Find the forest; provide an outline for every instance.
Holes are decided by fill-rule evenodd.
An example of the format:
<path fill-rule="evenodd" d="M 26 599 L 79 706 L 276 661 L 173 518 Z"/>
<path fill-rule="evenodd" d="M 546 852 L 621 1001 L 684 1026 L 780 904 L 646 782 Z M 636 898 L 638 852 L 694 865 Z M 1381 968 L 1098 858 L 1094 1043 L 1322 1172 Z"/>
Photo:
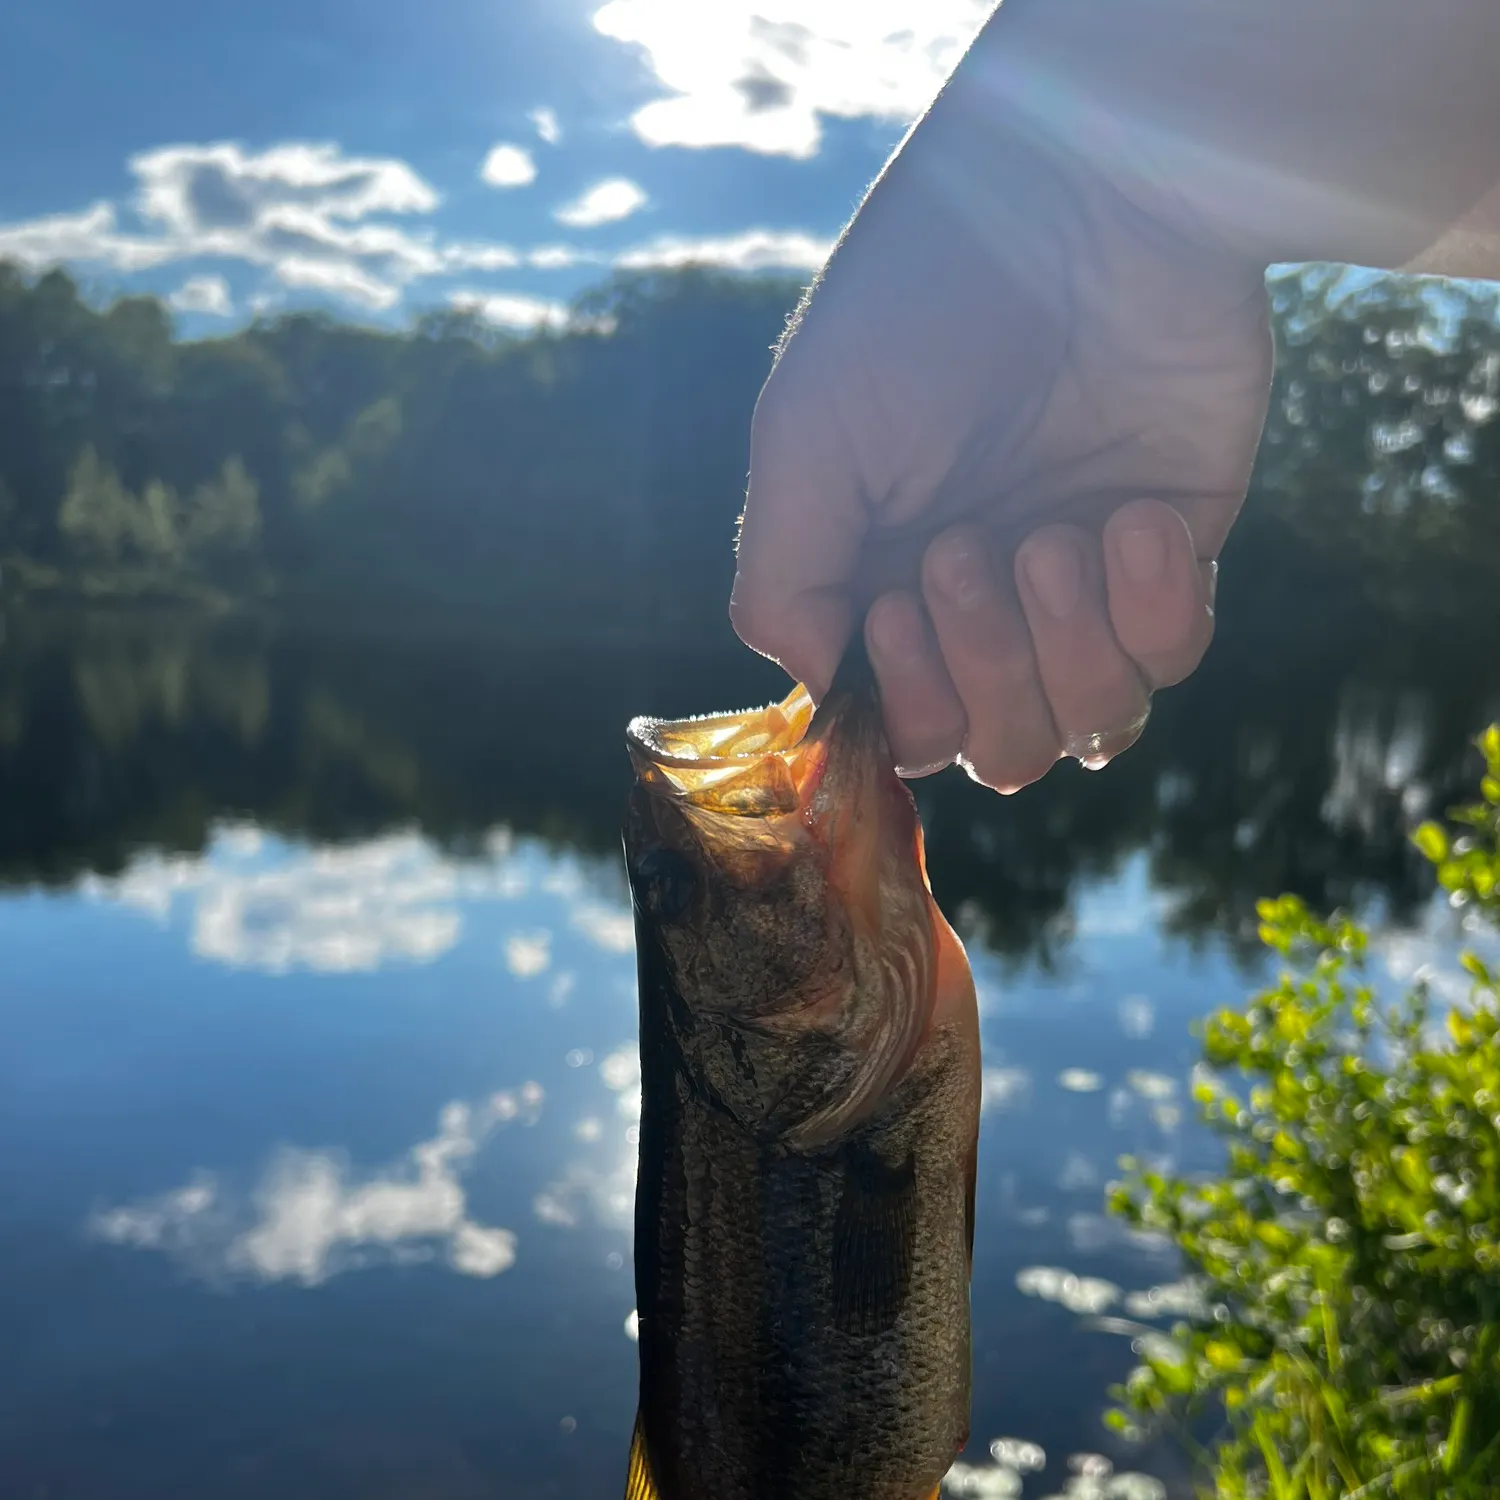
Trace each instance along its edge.
<path fill-rule="evenodd" d="M 31 278 L 0 263 L 0 571 L 7 596 L 172 601 L 339 613 L 472 613 L 536 639 L 655 642 L 703 632 L 727 644 L 723 615 L 748 458 L 748 415 L 799 286 L 784 280 L 691 270 L 617 278 L 584 295 L 567 330 L 507 337 L 468 314 L 434 313 L 395 333 L 303 313 L 259 321 L 226 338 L 180 340 L 162 303 L 140 295 L 93 303 L 62 270 Z M 1464 610 L 1483 597 L 1499 556 L 1500 324 L 1493 288 L 1360 276 L 1317 265 L 1273 278 L 1278 380 L 1251 498 L 1225 566 L 1253 566 L 1263 589 L 1293 589 L 1298 556 L 1317 558 L 1320 589 L 1347 588 L 1396 611 Z"/>
<path fill-rule="evenodd" d="M 275 601 L 279 607 L 471 610 L 545 636 L 650 638 L 722 612 L 731 568 L 732 529 L 744 483 L 747 416 L 797 287 L 780 282 L 689 273 L 614 282 L 582 302 L 577 331 L 511 339 L 464 315 L 433 314 L 399 335 L 305 314 L 256 324 L 229 338 L 178 342 L 162 304 L 139 296 L 92 308 L 62 271 L 28 280 L 0 266 L 0 563 L 13 590 L 124 600 Z"/>

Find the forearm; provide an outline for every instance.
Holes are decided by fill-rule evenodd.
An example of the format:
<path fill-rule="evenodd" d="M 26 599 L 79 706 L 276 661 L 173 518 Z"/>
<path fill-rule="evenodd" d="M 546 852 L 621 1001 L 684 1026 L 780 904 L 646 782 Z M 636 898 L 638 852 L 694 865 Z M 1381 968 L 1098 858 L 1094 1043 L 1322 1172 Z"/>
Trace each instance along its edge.
<path fill-rule="evenodd" d="M 1004 113 L 1062 151 L 1081 157 L 1128 195 L 1171 208 L 1182 225 L 1267 262 L 1320 259 L 1500 278 L 1500 0 L 1008 0 L 990 21 L 939 109 Z"/>

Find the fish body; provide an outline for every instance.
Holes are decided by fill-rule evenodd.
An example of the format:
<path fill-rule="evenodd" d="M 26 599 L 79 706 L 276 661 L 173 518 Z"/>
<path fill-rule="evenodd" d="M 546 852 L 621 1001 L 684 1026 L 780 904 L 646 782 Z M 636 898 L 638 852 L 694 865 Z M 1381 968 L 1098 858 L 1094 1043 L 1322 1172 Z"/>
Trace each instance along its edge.
<path fill-rule="evenodd" d="M 980 1082 L 977 1019 L 967 958 L 927 889 L 914 804 L 892 769 L 867 668 L 855 662 L 815 713 L 804 691 L 764 712 L 674 724 L 636 721 L 629 737 L 637 771 L 625 840 L 637 920 L 643 1093 L 635 1233 L 641 1396 L 626 1500 L 928 1500 L 967 1439 L 970 1401 L 969 1281 Z"/>

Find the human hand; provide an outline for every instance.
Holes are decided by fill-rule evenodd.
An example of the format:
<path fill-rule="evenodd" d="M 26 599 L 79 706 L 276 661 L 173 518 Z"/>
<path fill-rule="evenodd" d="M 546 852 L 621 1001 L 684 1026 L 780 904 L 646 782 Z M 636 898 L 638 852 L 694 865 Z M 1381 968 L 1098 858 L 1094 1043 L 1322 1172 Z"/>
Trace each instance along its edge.
<path fill-rule="evenodd" d="M 1262 261 L 1214 242 L 1163 192 L 1156 202 L 1120 192 L 1096 170 L 1033 143 L 1023 130 L 987 137 L 941 100 L 876 186 L 829 265 L 763 392 L 753 421 L 751 473 L 731 615 L 739 635 L 822 695 L 851 630 L 862 624 L 880 683 L 892 748 L 905 775 L 925 774 L 957 758 L 977 781 L 1008 792 L 1037 779 L 1063 754 L 1100 765 L 1140 735 L 1152 691 L 1188 676 L 1210 644 L 1215 561 L 1244 497 L 1267 403 L 1271 361 Z"/>

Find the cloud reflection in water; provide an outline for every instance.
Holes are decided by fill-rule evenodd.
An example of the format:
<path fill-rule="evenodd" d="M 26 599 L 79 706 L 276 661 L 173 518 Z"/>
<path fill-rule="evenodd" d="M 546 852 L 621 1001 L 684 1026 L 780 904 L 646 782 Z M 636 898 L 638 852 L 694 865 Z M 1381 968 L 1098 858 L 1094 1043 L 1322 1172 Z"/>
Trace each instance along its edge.
<path fill-rule="evenodd" d="M 190 912 L 192 950 L 200 957 L 230 966 L 278 974 L 300 969 L 323 973 L 372 972 L 391 962 L 426 963 L 456 946 L 463 928 L 462 901 L 511 899 L 527 888 L 508 863 L 513 851 L 508 831 L 499 828 L 488 837 L 484 859 L 464 863 L 449 858 L 416 833 L 397 833 L 356 844 L 308 849 L 287 847 L 251 828 L 230 825 L 220 829 L 203 857 L 143 855 L 118 877 L 89 877 L 82 885 L 87 894 L 147 913 L 163 923 L 185 908 Z"/>
<path fill-rule="evenodd" d="M 600 901 L 573 863 L 540 857 L 501 828 L 491 830 L 478 857 L 451 858 L 416 832 L 399 832 L 354 844 L 309 848 L 288 845 L 251 826 L 227 824 L 219 826 L 202 856 L 142 854 L 118 877 L 89 876 L 80 884 L 84 894 L 140 912 L 164 924 L 185 914 L 194 955 L 232 967 L 279 975 L 295 971 L 329 974 L 374 972 L 392 963 L 429 964 L 453 950 L 463 937 L 466 904 L 503 903 L 534 894 L 561 906 L 560 918 L 590 946 L 611 956 L 633 951 L 634 929 L 629 907 Z M 516 979 L 529 980 L 553 973 L 545 997 L 553 1009 L 566 1003 L 577 981 L 572 969 L 553 972 L 559 935 L 549 927 L 533 925 L 503 935 L 499 951 L 506 970 Z"/>
<path fill-rule="evenodd" d="M 973 1500 L 1021 1500 L 1027 1473 L 1041 1473 L 1047 1466 L 1046 1454 L 1039 1445 L 1011 1438 L 995 1438 L 990 1444 L 991 1464 L 954 1463 L 942 1484 L 943 1494 Z M 1115 1473 L 1111 1461 L 1099 1454 L 1081 1453 L 1070 1455 L 1065 1463 L 1069 1473 L 1061 1492 L 1045 1500 L 1165 1500 L 1166 1488 L 1160 1481 L 1141 1473 Z"/>
<path fill-rule="evenodd" d="M 533 1211 L 540 1222 L 561 1228 L 575 1229 L 587 1222 L 617 1230 L 628 1229 L 632 1221 L 636 1185 L 638 1129 L 642 1100 L 638 1049 L 633 1042 L 611 1051 L 598 1064 L 599 1079 L 616 1097 L 615 1113 L 627 1126 L 611 1136 L 597 1117 L 588 1115 L 575 1126 L 575 1136 L 583 1143 L 601 1148 L 588 1159 L 571 1162 L 534 1200 Z"/>
<path fill-rule="evenodd" d="M 101 1211 L 89 1223 L 92 1235 L 113 1244 L 162 1251 L 206 1276 L 242 1275 L 266 1282 L 290 1280 L 312 1287 L 343 1271 L 376 1264 L 431 1259 L 440 1252 L 459 1274 L 488 1278 L 507 1270 L 516 1258 L 516 1237 L 511 1231 L 477 1223 L 469 1217 L 461 1172 L 493 1130 L 514 1123 L 529 1127 L 539 1118 L 544 1090 L 529 1081 L 516 1090 L 499 1091 L 477 1106 L 455 1100 L 442 1110 L 437 1134 L 415 1145 L 400 1162 L 364 1180 L 357 1179 L 341 1153 L 287 1148 L 280 1152 L 248 1200 L 252 1215 L 208 1173 L 198 1173 L 187 1186 L 146 1201 Z"/>

